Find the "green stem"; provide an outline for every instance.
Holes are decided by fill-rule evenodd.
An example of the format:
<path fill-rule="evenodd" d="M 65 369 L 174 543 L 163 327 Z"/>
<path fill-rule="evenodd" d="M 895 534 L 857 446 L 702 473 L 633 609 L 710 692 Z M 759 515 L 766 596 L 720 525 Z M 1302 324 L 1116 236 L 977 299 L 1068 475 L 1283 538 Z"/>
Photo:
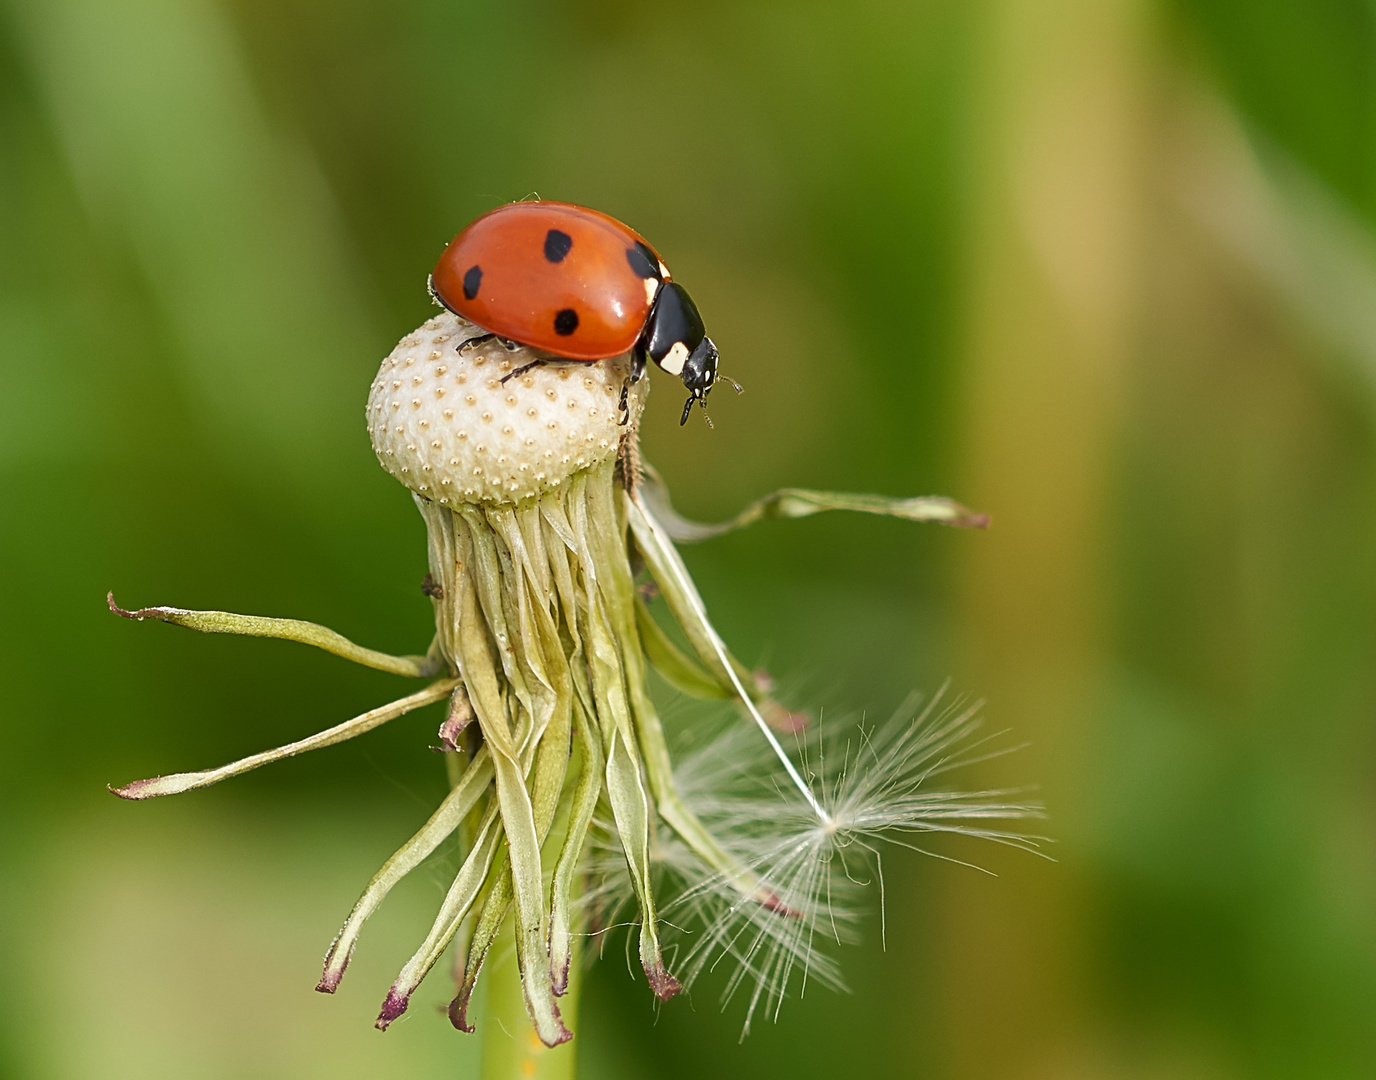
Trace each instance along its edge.
<path fill-rule="evenodd" d="M 480 1080 L 572 1080 L 576 1075 L 577 1039 L 551 1049 L 542 1043 L 527 1013 L 512 928 L 512 919 L 508 917 L 484 967 L 480 1030 L 482 1038 Z M 570 968 L 567 993 L 558 1001 L 565 1026 L 572 1028 L 576 1020 L 581 981 L 580 951 L 575 937 L 574 958 Z"/>

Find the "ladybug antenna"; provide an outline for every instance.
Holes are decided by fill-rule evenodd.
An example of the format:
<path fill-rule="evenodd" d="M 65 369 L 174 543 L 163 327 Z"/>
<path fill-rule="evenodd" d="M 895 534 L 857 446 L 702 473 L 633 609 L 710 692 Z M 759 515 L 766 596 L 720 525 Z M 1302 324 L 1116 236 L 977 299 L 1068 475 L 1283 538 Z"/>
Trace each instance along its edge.
<path fill-rule="evenodd" d="M 744 392 L 742 387 L 737 381 L 730 377 L 719 373 L 716 377 L 719 380 L 725 381 L 731 385 L 737 394 L 741 394 Z"/>

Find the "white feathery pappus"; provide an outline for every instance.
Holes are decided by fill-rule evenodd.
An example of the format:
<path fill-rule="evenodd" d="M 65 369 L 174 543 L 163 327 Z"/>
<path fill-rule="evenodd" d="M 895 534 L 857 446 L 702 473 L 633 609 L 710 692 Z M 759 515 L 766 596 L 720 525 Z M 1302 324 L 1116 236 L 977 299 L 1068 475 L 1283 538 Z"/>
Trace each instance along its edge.
<path fill-rule="evenodd" d="M 882 846 L 888 843 L 968 866 L 975 865 L 931 849 L 915 839 L 924 834 L 952 833 L 981 838 L 1042 855 L 1046 838 L 994 824 L 1044 818 L 1040 803 L 1022 800 L 1024 789 L 959 791 L 941 784 L 946 773 L 1019 749 L 992 746 L 993 735 L 980 736 L 980 705 L 946 701 L 944 688 L 924 704 L 916 694 L 878 728 L 832 721 L 797 737 L 795 747 L 802 773 L 829 820 L 822 820 L 748 728 L 730 726 L 683 760 L 674 777 L 684 800 L 732 853 L 755 872 L 778 900 L 773 905 L 746 898 L 720 874 L 712 872 L 669 831 L 660 828 L 652 854 L 661 880 L 663 926 L 676 973 L 686 989 L 706 971 L 727 970 L 722 1007 L 741 994 L 748 998 L 741 1037 L 745 1037 L 757 1012 L 777 1020 L 784 999 L 816 982 L 840 991 L 846 988 L 832 947 L 856 940 L 862 891 L 875 886 L 879 892 L 882 930 L 884 896 Z M 632 898 L 624 857 L 615 842 L 596 842 L 590 860 L 590 888 L 582 900 L 591 934 L 609 931 Z"/>

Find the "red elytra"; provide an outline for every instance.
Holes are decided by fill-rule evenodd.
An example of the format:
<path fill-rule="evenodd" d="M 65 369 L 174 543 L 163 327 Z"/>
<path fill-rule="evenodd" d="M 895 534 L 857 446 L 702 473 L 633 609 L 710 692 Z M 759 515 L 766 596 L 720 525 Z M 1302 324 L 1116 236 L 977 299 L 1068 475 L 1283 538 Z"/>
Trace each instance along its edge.
<path fill-rule="evenodd" d="M 642 336 L 659 286 L 671 279 L 654 249 L 632 229 L 604 213 L 568 203 L 535 201 L 506 204 L 475 219 L 446 248 L 432 274 L 432 289 L 442 305 L 492 334 L 568 359 L 594 361 L 630 352 Z M 631 262 L 638 247 L 647 255 L 639 274 Z M 644 276 L 650 255 L 652 276 Z"/>

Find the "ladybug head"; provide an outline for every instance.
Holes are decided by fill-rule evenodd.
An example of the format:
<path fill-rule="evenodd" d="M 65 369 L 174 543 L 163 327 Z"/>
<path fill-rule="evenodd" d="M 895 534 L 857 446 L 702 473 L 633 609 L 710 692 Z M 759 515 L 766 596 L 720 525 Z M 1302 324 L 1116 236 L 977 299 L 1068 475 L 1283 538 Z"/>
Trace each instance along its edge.
<path fill-rule="evenodd" d="M 686 401 L 680 422 L 681 426 L 686 423 L 692 407 L 695 401 L 701 404 L 705 410 L 706 396 L 717 380 L 718 351 L 715 345 L 709 337 L 704 336 L 685 362 L 680 376 L 690 395 Z"/>
<path fill-rule="evenodd" d="M 718 378 L 718 350 L 710 338 L 706 336 L 703 321 L 696 306 L 685 289 L 677 282 L 665 282 L 659 290 L 647 320 L 643 339 L 645 351 L 663 370 L 680 378 L 690 393 L 681 418 L 681 425 L 685 424 L 695 401 L 704 406 L 706 397 Z"/>

